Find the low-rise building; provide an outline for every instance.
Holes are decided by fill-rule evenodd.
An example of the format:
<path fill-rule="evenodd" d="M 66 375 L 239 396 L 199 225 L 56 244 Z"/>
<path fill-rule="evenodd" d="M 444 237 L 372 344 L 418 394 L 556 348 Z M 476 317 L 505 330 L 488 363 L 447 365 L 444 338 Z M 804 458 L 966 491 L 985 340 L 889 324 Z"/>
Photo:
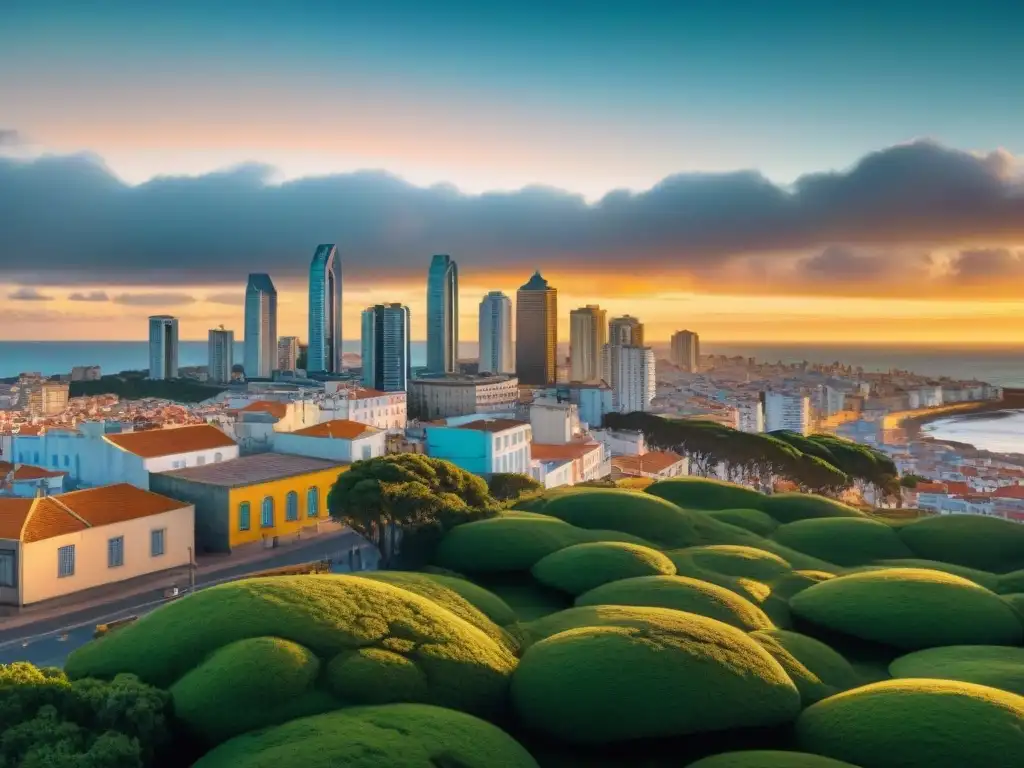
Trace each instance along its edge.
<path fill-rule="evenodd" d="M 531 472 L 535 479 L 549 487 L 544 476 L 551 470 L 547 467 L 538 467 L 545 464 L 570 462 L 571 468 L 568 485 L 601 479 L 611 474 L 611 466 L 608 454 L 604 444 L 588 439 L 580 439 L 568 443 L 552 444 L 532 443 L 531 448 L 532 465 Z"/>
<path fill-rule="evenodd" d="M 194 541 L 194 512 L 191 504 L 121 483 L 103 487 L 32 499 L 0 499 L 0 603 L 21 606 L 190 564 Z"/>
<path fill-rule="evenodd" d="M 319 521 L 328 519 L 327 496 L 338 476 L 348 469 L 347 465 L 321 459 L 276 453 L 261 453 L 224 462 L 154 473 L 150 478 L 151 488 L 162 493 L 188 501 L 195 506 L 197 547 L 204 552 L 229 552 L 236 547 L 257 543 L 272 546 L 317 531 Z"/>
<path fill-rule="evenodd" d="M 613 456 L 622 455 L 645 455 L 648 450 L 643 433 L 636 431 L 602 429 L 591 431 L 591 436 L 595 439 L 604 444 L 609 454 Z"/>
<path fill-rule="evenodd" d="M 518 378 L 505 375 L 475 375 L 450 374 L 441 376 L 431 376 L 414 379 L 409 383 L 408 406 L 411 417 L 423 420 L 433 420 L 477 413 L 483 414 L 509 411 L 517 405 L 519 396 Z"/>
<path fill-rule="evenodd" d="M 403 432 L 407 424 L 407 396 L 405 391 L 387 392 L 363 388 L 344 388 L 343 382 L 326 382 L 325 387 L 327 395 L 321 406 L 323 412 L 320 420 L 344 419 L 370 425 L 394 433 Z"/>
<path fill-rule="evenodd" d="M 531 460 L 530 446 L 532 433 L 530 423 L 504 418 L 482 418 L 457 425 L 431 424 L 425 425 L 425 442 L 426 454 L 431 457 L 450 461 L 465 470 L 482 476 L 508 472 L 526 474 L 530 472 Z"/>
<path fill-rule="evenodd" d="M 292 432 L 277 432 L 273 438 L 273 450 L 278 453 L 298 455 L 339 462 L 350 462 L 375 458 L 386 455 L 388 432 L 369 425 L 347 420 L 332 420 Z"/>
<path fill-rule="evenodd" d="M 611 457 L 612 479 L 617 479 L 625 477 L 637 477 L 652 478 L 658 480 L 687 475 L 689 467 L 688 459 L 673 452 L 654 451 L 641 455 L 626 455 Z"/>
<path fill-rule="evenodd" d="M 8 493 L 19 498 L 31 498 L 41 495 L 51 495 L 61 493 L 63 489 L 66 472 L 57 470 L 48 470 L 44 468 L 25 464 L 14 464 L 0 460 L 0 493 Z"/>
<path fill-rule="evenodd" d="M 542 443 L 568 443 L 581 437 L 582 431 L 578 407 L 571 403 L 534 402 L 529 409 L 530 421 L 534 441 Z"/>

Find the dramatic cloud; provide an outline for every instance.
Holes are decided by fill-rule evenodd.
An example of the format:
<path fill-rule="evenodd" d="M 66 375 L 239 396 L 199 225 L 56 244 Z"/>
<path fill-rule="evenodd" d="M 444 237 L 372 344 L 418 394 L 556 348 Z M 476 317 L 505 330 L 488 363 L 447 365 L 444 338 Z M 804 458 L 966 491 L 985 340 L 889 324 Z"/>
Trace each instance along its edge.
<path fill-rule="evenodd" d="M 418 188 L 385 173 L 362 172 L 270 184 L 272 169 L 255 165 L 193 178 L 159 178 L 138 186 L 126 186 L 94 159 L 83 157 L 47 157 L 32 162 L 0 161 L 0 272 L 15 280 L 25 275 L 58 272 L 70 282 L 175 285 L 244 284 L 247 272 L 266 271 L 278 282 L 304 279 L 316 244 L 337 242 L 348 280 L 424 276 L 431 253 L 453 253 L 465 278 L 476 272 L 530 273 L 538 265 L 550 271 L 602 272 L 629 266 L 634 274 L 673 276 L 685 273 L 713 282 L 758 258 L 769 260 L 756 270 L 791 272 L 795 256 L 825 252 L 802 263 L 809 284 L 831 275 L 837 278 L 897 275 L 879 254 L 895 254 L 920 269 L 921 254 L 938 247 L 1003 246 L 1024 240 L 1024 203 L 1014 158 L 1002 151 L 980 156 L 921 141 L 869 154 L 849 170 L 803 176 L 790 189 L 777 186 L 756 172 L 676 175 L 641 193 L 617 191 L 590 205 L 578 195 L 543 187 L 466 196 L 449 186 Z M 839 243 L 848 251 L 826 250 Z"/>
<path fill-rule="evenodd" d="M 926 278 L 933 265 L 932 255 L 925 253 L 900 254 L 889 252 L 865 251 L 837 245 L 828 247 L 818 254 L 798 262 L 797 271 L 812 280 L 831 281 L 848 281 L 853 283 L 866 284 L 889 279 L 902 280 Z"/>
<path fill-rule="evenodd" d="M 181 293 L 145 293 L 141 294 L 125 293 L 117 295 L 112 299 L 114 303 L 125 305 L 147 307 L 178 306 L 196 303 L 194 297 Z"/>
<path fill-rule="evenodd" d="M 77 292 L 71 293 L 68 297 L 68 301 L 83 302 L 105 302 L 109 301 L 109 295 L 104 291 L 92 291 L 88 292 Z"/>
<path fill-rule="evenodd" d="M 1007 249 L 981 249 L 963 251 L 951 261 L 950 275 L 952 279 L 970 282 L 987 282 L 1010 278 L 1017 280 L 1024 278 L 1024 253 Z"/>
<path fill-rule="evenodd" d="M 53 297 L 41 293 L 35 289 L 30 287 L 22 287 L 7 295 L 8 299 L 14 301 L 52 301 Z"/>

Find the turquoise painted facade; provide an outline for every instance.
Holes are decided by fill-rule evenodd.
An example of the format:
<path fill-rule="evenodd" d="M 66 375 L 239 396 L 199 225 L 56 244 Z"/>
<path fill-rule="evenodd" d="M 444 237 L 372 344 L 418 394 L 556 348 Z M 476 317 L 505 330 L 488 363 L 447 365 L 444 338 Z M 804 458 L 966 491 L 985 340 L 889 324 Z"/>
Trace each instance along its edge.
<path fill-rule="evenodd" d="M 450 461 L 466 471 L 484 476 L 492 472 L 493 460 L 493 434 L 487 431 L 445 427 L 429 427 L 425 428 L 426 438 L 426 454 L 431 457 Z"/>

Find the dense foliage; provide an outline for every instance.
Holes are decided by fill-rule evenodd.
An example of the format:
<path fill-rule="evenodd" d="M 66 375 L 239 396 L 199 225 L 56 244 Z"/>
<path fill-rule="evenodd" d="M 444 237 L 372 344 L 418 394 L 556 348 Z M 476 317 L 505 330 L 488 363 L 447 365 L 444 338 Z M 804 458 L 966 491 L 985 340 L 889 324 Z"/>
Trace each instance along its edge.
<path fill-rule="evenodd" d="M 150 380 L 140 373 L 138 375 L 124 374 L 104 376 L 94 381 L 70 381 L 69 397 L 77 397 L 110 394 L 118 395 L 121 399 L 134 400 L 149 398 L 165 399 L 182 403 L 198 403 L 213 397 L 224 391 L 224 387 L 215 386 L 188 379 L 166 380 Z"/>

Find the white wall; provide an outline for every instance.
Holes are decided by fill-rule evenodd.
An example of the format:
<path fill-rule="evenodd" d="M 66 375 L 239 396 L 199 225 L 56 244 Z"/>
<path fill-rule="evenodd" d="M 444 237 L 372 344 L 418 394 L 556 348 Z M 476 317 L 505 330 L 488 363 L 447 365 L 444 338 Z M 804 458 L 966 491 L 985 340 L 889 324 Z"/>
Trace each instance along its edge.
<path fill-rule="evenodd" d="M 525 424 L 492 435 L 491 447 L 491 472 L 514 473 L 528 474 L 530 472 L 531 458 L 530 448 L 532 431 L 530 425 Z"/>
<path fill-rule="evenodd" d="M 278 433 L 273 436 L 273 451 L 280 453 L 292 454 L 333 461 L 350 462 L 382 456 L 386 453 L 387 432 L 381 431 L 363 436 L 355 439 L 312 437 L 287 433 Z"/>

